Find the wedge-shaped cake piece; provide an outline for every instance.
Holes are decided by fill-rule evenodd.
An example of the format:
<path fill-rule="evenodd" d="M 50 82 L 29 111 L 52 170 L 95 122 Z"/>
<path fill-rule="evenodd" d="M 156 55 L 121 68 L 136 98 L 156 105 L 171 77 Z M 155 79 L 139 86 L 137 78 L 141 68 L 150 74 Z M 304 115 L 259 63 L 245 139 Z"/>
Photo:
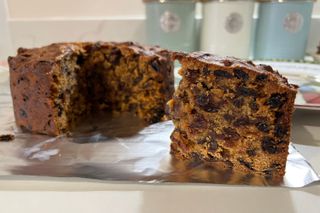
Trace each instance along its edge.
<path fill-rule="evenodd" d="M 255 65 L 250 61 L 246 61 L 231 57 L 222 57 L 200 52 L 190 54 L 176 53 L 174 58 L 179 60 L 182 65 L 179 74 L 183 77 L 173 97 L 168 103 L 170 114 L 175 126 L 172 136 L 171 153 L 178 159 L 202 160 L 206 162 L 223 161 L 228 166 L 238 171 L 249 172 L 256 172 L 268 175 L 275 175 L 280 176 L 284 175 L 290 137 L 291 118 L 294 108 L 294 103 L 297 87 L 288 83 L 286 79 L 268 65 Z"/>
<path fill-rule="evenodd" d="M 103 111 L 117 113 L 130 112 L 149 123 L 160 121 L 163 115 L 166 103 L 171 97 L 174 89 L 173 84 L 173 65 L 168 51 L 157 47 L 149 47 L 130 42 L 119 43 L 113 42 L 98 42 L 96 43 L 58 43 L 39 48 L 26 49 L 20 48 L 16 56 L 8 59 L 10 70 L 10 83 L 16 122 L 18 126 L 31 132 L 53 135 L 63 134 L 73 130 L 80 117 Z"/>

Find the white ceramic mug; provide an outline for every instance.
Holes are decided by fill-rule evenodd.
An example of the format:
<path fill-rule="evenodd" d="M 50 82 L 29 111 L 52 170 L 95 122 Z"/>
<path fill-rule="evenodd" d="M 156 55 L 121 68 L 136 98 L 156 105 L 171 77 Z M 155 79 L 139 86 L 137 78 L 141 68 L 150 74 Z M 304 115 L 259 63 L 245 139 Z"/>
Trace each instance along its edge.
<path fill-rule="evenodd" d="M 242 58 L 248 58 L 250 53 L 252 39 L 253 19 L 254 1 L 224 1 L 212 0 L 203 2 L 203 16 L 201 38 L 201 50 L 224 56 L 234 56 Z"/>

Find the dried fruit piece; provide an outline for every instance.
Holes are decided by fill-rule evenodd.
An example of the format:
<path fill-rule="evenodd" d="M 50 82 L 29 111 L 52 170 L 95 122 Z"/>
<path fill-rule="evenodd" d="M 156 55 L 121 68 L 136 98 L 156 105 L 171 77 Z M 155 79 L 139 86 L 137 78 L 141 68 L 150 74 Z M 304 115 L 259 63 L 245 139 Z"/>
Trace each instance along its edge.
<path fill-rule="evenodd" d="M 267 132 L 265 133 L 269 132 L 270 128 L 268 124 L 265 122 L 260 122 L 256 123 L 256 125 L 257 129 L 263 132 Z"/>
<path fill-rule="evenodd" d="M 246 152 L 250 158 L 251 157 L 256 156 L 257 152 L 256 154 L 256 149 L 248 149 Z"/>
<path fill-rule="evenodd" d="M 262 140 L 261 146 L 263 151 L 268 152 L 270 154 L 274 154 L 278 152 L 278 149 L 276 145 L 274 140 L 270 137 L 265 136 Z"/>
<path fill-rule="evenodd" d="M 268 76 L 265 74 L 261 74 L 257 75 L 255 80 L 258 81 L 264 81 L 268 79 Z"/>
<path fill-rule="evenodd" d="M 244 99 L 242 98 L 237 98 L 232 101 L 233 105 L 237 107 L 238 108 L 242 107 L 244 103 Z"/>
<path fill-rule="evenodd" d="M 257 112 L 259 109 L 258 105 L 255 101 L 251 101 L 253 102 L 250 102 L 249 106 L 250 108 L 253 112 Z"/>
<path fill-rule="evenodd" d="M 286 94 L 274 93 L 276 94 L 272 94 L 270 98 L 267 100 L 266 105 L 269 105 L 271 109 L 272 108 L 279 108 L 283 106 L 283 105 L 287 100 L 287 96 Z"/>
<path fill-rule="evenodd" d="M 248 117 L 247 116 L 245 117 L 241 117 L 235 120 L 233 124 L 234 126 L 238 127 L 246 125 L 250 125 L 252 123 Z"/>
<path fill-rule="evenodd" d="M 198 107 L 207 112 L 213 113 L 211 112 L 216 112 L 218 111 L 220 107 L 218 106 L 221 104 L 217 103 L 213 103 L 213 102 L 210 95 L 203 94 L 199 94 L 199 95 L 195 97 L 195 102 Z"/>
<path fill-rule="evenodd" d="M 20 116 L 23 118 L 27 118 L 28 117 L 26 111 L 24 109 L 20 109 L 19 112 Z"/>
<path fill-rule="evenodd" d="M 190 125 L 190 128 L 194 128 L 198 129 L 201 128 L 199 129 L 207 128 L 207 122 L 203 115 L 199 114 L 195 114 L 193 117 L 193 119 Z"/>
<path fill-rule="evenodd" d="M 288 132 L 288 129 L 282 125 L 281 124 L 277 124 L 275 127 L 274 133 L 276 137 L 281 138 L 285 136 Z"/>
<path fill-rule="evenodd" d="M 4 134 L 0 135 L 0 141 L 5 142 L 11 141 L 15 139 L 15 136 L 12 134 Z"/>
<path fill-rule="evenodd" d="M 186 79 L 192 83 L 195 83 L 197 78 L 198 78 L 199 74 L 200 73 L 195 70 L 191 70 L 189 69 L 185 71 L 184 75 Z"/>
<path fill-rule="evenodd" d="M 216 141 L 212 139 L 209 143 L 209 146 L 208 151 L 213 152 L 215 152 L 217 150 L 218 146 L 217 142 Z"/>
<path fill-rule="evenodd" d="M 258 95 L 258 91 L 255 90 L 255 89 L 244 87 L 246 86 L 238 86 L 237 89 L 237 94 L 241 96 L 252 96 L 254 97 Z"/>
<path fill-rule="evenodd" d="M 222 70 L 215 70 L 214 73 L 215 76 L 217 77 L 231 79 L 229 78 L 233 78 L 233 75 L 230 73 L 226 71 Z"/>
<path fill-rule="evenodd" d="M 249 75 L 245 72 L 240 69 L 234 69 L 234 74 L 236 78 L 246 81 L 249 79 Z"/>

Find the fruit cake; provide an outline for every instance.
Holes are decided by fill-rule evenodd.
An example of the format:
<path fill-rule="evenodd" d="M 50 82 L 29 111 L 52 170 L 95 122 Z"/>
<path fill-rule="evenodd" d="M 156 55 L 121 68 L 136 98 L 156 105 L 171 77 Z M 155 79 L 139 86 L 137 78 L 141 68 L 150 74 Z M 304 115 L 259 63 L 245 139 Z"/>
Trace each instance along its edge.
<path fill-rule="evenodd" d="M 174 91 L 173 72 L 173 64 L 170 58 L 170 52 L 158 47 L 147 47 L 131 42 L 118 43 L 114 42 L 99 42 L 93 43 L 85 42 L 83 43 L 56 43 L 45 47 L 28 49 L 19 48 L 17 56 L 8 58 L 10 70 L 10 83 L 15 116 L 17 125 L 23 129 L 36 133 L 52 135 L 58 135 L 72 131 L 81 117 L 96 112 L 105 111 L 115 113 L 131 112 L 148 123 L 158 122 L 163 117 L 166 102 L 170 99 Z"/>
<path fill-rule="evenodd" d="M 271 175 L 284 176 L 290 136 L 291 118 L 294 108 L 294 101 L 297 90 L 297 86 L 289 84 L 287 80 L 269 66 L 265 65 L 256 65 L 251 61 L 246 61 L 231 57 L 221 57 L 201 52 L 196 52 L 191 54 L 175 53 L 173 57 L 179 60 L 182 66 L 179 72 L 182 78 L 178 88 L 175 92 L 172 99 L 168 103 L 168 109 L 175 126 L 174 130 L 171 136 L 171 152 L 177 159 L 191 159 L 196 161 L 213 162 L 224 162 L 226 167 L 231 167 L 237 171 L 261 173 Z"/>

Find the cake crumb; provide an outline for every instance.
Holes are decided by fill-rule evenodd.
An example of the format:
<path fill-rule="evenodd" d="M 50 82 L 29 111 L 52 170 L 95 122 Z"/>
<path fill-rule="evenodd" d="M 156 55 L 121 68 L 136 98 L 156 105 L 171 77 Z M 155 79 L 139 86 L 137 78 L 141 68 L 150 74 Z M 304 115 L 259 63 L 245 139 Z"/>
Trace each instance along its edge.
<path fill-rule="evenodd" d="M 15 136 L 12 134 L 0 134 L 0 142 L 7 142 L 11 141 L 15 139 Z"/>

